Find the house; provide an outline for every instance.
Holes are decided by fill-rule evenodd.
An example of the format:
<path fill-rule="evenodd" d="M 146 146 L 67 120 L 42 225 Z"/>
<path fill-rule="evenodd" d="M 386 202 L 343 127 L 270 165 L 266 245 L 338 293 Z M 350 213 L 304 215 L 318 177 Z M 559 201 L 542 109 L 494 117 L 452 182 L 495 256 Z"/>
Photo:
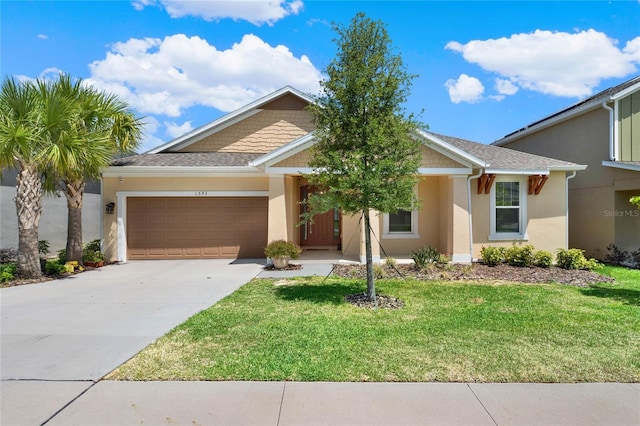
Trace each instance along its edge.
<path fill-rule="evenodd" d="M 640 210 L 629 202 L 630 197 L 640 194 L 640 75 L 630 80 L 601 92 L 572 106 L 533 123 L 493 143 L 493 145 L 588 165 L 588 169 L 569 181 L 569 246 L 584 249 L 588 255 L 604 260 L 607 254 L 607 246 L 612 243 L 622 250 L 631 251 L 640 249 Z"/>
<path fill-rule="evenodd" d="M 49 243 L 52 254 L 66 247 L 67 237 L 67 220 L 68 210 L 66 197 L 62 194 L 52 194 L 44 196 L 42 213 L 40 219 L 38 233 L 39 240 L 45 240 Z M 4 169 L 1 174 L 0 185 L 0 249 L 18 248 L 18 218 L 14 200 L 16 196 L 16 177 L 17 173 L 15 169 Z M 101 218 L 102 208 L 99 182 L 88 182 L 85 188 L 82 210 L 82 225 L 83 241 L 87 242 L 101 238 Z"/>
<path fill-rule="evenodd" d="M 104 247 L 109 260 L 195 258 L 264 258 L 263 248 L 271 241 L 281 239 L 293 241 L 305 248 L 329 247 L 340 250 L 343 255 L 364 260 L 364 237 L 360 217 L 344 215 L 336 210 L 315 216 L 313 224 L 299 226 L 302 202 L 311 190 L 303 175 L 313 171 L 308 167 L 309 149 L 315 143 L 311 116 L 305 108 L 312 101 L 310 97 L 290 87 L 285 87 L 236 111 L 146 153 L 117 160 L 103 172 L 103 202 L 110 209 L 103 217 Z M 549 251 L 567 247 L 567 180 L 586 166 L 422 131 L 415 135 L 421 145 L 422 159 L 416 191 L 422 204 L 419 210 L 374 215 L 373 232 L 386 254 L 393 257 L 409 256 L 413 251 L 429 245 L 450 256 L 454 262 L 469 262 L 479 257 L 482 245 L 530 244 Z M 380 261 L 380 246 L 374 245 L 374 261 Z"/>

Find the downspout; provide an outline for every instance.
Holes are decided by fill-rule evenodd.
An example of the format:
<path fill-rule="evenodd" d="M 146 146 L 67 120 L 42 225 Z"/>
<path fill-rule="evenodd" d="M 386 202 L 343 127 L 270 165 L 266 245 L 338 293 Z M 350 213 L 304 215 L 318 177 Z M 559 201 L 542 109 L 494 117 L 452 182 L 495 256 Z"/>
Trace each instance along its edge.
<path fill-rule="evenodd" d="M 616 161 L 617 146 L 615 146 L 613 126 L 614 126 L 614 112 L 613 108 L 609 107 L 606 102 L 601 103 L 603 108 L 609 111 L 609 159 L 612 161 Z"/>
<path fill-rule="evenodd" d="M 565 233 L 565 248 L 568 249 L 569 247 L 569 196 L 569 189 L 568 187 L 569 183 L 568 181 L 576 176 L 577 171 L 573 171 L 572 175 L 566 176 L 565 195 L 565 216 L 566 220 Z"/>
<path fill-rule="evenodd" d="M 467 178 L 467 184 L 468 206 L 468 213 L 469 241 L 470 259 L 470 263 L 473 263 L 473 230 L 472 221 L 473 217 L 472 213 L 471 196 L 471 185 L 470 183 L 472 179 L 475 179 L 481 176 L 483 172 L 481 168 L 477 175 L 472 175 Z"/>

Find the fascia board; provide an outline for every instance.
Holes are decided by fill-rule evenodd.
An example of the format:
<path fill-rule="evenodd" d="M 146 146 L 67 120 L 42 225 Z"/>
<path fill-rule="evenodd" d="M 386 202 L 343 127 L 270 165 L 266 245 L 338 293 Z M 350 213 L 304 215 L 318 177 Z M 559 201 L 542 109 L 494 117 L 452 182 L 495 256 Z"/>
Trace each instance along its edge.
<path fill-rule="evenodd" d="M 549 169 L 503 169 L 486 168 L 483 172 L 487 174 L 506 175 L 548 175 L 550 171 Z"/>
<path fill-rule="evenodd" d="M 602 165 L 606 167 L 616 168 L 625 170 L 640 171 L 640 165 L 627 164 L 621 163 L 614 161 L 604 161 L 603 160 Z"/>
<path fill-rule="evenodd" d="M 313 133 L 305 135 L 268 153 L 249 162 L 249 166 L 258 167 L 262 165 L 266 165 L 268 166 L 283 160 L 304 150 L 311 146 L 313 146 L 315 142 Z"/>
<path fill-rule="evenodd" d="M 473 166 L 484 167 L 488 164 L 478 158 L 450 144 L 430 133 L 422 130 L 418 130 L 417 133 L 420 138 L 426 139 L 434 145 L 429 145 L 425 144 L 425 146 L 429 147 L 455 161 L 469 167 Z"/>
<path fill-rule="evenodd" d="M 103 170 L 102 175 L 104 177 L 174 177 L 178 176 L 182 177 L 213 176 L 220 176 L 243 175 L 262 174 L 260 170 L 253 167 L 239 166 L 235 167 L 113 167 Z"/>
<path fill-rule="evenodd" d="M 640 82 L 638 83 L 633 85 L 615 94 L 610 97 L 611 100 L 618 100 L 622 98 L 639 90 L 640 90 Z"/>

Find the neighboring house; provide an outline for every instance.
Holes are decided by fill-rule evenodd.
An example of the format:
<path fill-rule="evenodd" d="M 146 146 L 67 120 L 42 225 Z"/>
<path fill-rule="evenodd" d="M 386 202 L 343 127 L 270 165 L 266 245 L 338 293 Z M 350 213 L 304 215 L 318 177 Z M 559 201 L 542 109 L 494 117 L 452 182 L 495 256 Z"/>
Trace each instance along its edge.
<path fill-rule="evenodd" d="M 63 193 L 49 195 L 45 195 L 43 202 L 43 209 L 39 224 L 39 240 L 49 241 L 51 254 L 55 254 L 56 251 L 66 247 L 67 233 L 67 219 L 68 211 L 66 198 Z M 0 182 L 0 248 L 18 248 L 18 220 L 16 206 L 14 200 L 16 193 L 16 173 L 15 169 L 2 170 L 2 178 Z M 101 200 L 99 181 L 86 184 L 82 211 L 83 241 L 87 242 L 101 238 L 101 218 L 103 208 Z"/>
<path fill-rule="evenodd" d="M 263 250 L 268 242 L 279 239 L 293 241 L 306 248 L 328 247 L 340 250 L 344 255 L 364 260 L 364 239 L 360 217 L 343 215 L 337 210 L 316 216 L 312 225 L 299 226 L 302 203 L 311 189 L 302 175 L 312 171 L 308 166 L 309 150 L 315 143 L 311 116 L 305 108 L 313 99 L 293 88 L 285 87 L 240 109 L 144 154 L 120 159 L 103 171 L 103 202 L 115 206 L 113 214 L 105 214 L 103 223 L 105 250 L 109 260 L 195 258 L 264 258 Z M 468 262 L 479 257 L 483 245 L 533 244 L 536 248 L 552 251 L 567 247 L 567 178 L 586 166 L 426 132 L 418 132 L 415 137 L 421 144 L 422 159 L 416 191 L 422 204 L 420 210 L 378 215 L 373 222 L 373 231 L 387 255 L 397 257 L 410 256 L 411 252 L 429 245 L 450 256 L 454 262 Z M 374 245 L 374 260 L 380 261 L 380 246 Z"/>
<path fill-rule="evenodd" d="M 497 141 L 493 145 L 589 165 L 588 169 L 569 181 L 569 224 L 569 246 L 584 249 L 589 255 L 603 260 L 607 254 L 607 246 L 612 243 L 622 250 L 631 251 L 640 249 L 640 210 L 628 202 L 631 197 L 640 194 L 640 76 L 606 90 L 568 108 L 540 120 Z"/>

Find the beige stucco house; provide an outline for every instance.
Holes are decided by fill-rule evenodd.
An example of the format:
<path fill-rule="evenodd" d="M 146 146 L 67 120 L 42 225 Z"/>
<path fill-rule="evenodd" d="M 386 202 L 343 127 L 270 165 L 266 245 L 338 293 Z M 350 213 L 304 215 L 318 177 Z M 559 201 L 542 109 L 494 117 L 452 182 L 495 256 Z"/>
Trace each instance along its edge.
<path fill-rule="evenodd" d="M 313 123 L 305 108 L 313 99 L 290 87 L 285 87 L 238 110 L 144 154 L 117 160 L 103 172 L 103 204 L 110 206 L 103 216 L 104 247 L 109 260 L 185 258 L 264 258 L 263 248 L 272 240 L 284 239 L 298 243 L 304 248 L 330 247 L 354 258 L 364 259 L 364 238 L 360 218 L 332 211 L 316 216 L 313 225 L 299 226 L 301 202 L 311 190 L 303 176 L 313 171 L 308 166 L 309 150 L 314 144 Z M 553 250 L 567 247 L 567 182 L 582 165 L 421 131 L 415 136 L 422 149 L 422 165 L 417 171 L 420 178 L 416 190 L 422 204 L 420 209 L 389 214 L 374 213 L 373 233 L 387 255 L 397 257 L 410 256 L 411 252 L 429 245 L 448 255 L 456 262 L 469 262 L 479 256 L 482 245 L 533 244 L 537 249 Z M 374 259 L 380 261 L 380 245 L 374 246 Z"/>
<path fill-rule="evenodd" d="M 631 196 L 640 195 L 640 75 L 626 82 L 599 93 L 583 101 L 531 124 L 497 141 L 493 145 L 588 165 L 588 169 L 569 181 L 569 245 L 585 250 L 589 256 L 604 259 L 608 253 L 607 246 L 612 243 L 621 249 L 631 251 L 640 249 L 640 210 L 628 202 Z"/>

